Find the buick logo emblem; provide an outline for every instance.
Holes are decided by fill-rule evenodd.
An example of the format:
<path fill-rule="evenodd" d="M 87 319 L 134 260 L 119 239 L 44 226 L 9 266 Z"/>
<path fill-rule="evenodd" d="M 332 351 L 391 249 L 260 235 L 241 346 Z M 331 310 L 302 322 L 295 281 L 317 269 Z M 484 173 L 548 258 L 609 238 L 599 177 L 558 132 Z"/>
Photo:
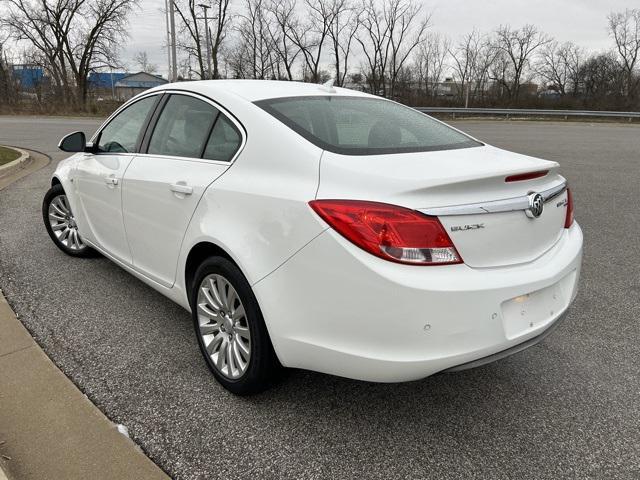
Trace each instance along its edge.
<path fill-rule="evenodd" d="M 529 205 L 527 210 L 525 210 L 526 215 L 530 218 L 538 218 L 542 214 L 544 206 L 544 198 L 538 193 L 531 193 L 528 197 L 528 201 Z"/>

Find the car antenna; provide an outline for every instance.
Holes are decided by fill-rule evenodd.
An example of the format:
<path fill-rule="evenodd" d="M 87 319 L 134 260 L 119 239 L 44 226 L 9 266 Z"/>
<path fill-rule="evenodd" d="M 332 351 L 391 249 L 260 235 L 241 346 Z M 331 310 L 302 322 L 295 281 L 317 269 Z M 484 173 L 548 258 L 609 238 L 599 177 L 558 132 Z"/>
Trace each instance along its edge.
<path fill-rule="evenodd" d="M 334 85 L 335 80 L 334 78 L 330 78 L 329 80 L 323 83 L 319 86 L 320 89 L 329 93 L 336 93 L 336 91 L 333 85 Z"/>

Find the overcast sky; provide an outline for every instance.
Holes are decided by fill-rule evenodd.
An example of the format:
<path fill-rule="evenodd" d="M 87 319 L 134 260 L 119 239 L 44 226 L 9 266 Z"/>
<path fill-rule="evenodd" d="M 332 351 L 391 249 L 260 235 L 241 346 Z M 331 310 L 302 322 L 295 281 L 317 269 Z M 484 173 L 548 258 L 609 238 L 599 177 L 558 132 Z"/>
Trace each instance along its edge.
<path fill-rule="evenodd" d="M 610 47 L 611 43 L 606 30 L 606 16 L 612 11 L 618 11 L 639 6 L 637 1 L 623 0 L 424 0 L 424 8 L 432 13 L 432 30 L 447 34 L 454 39 L 476 28 L 481 32 L 489 31 L 501 24 L 516 26 L 533 23 L 550 35 L 561 41 L 573 41 L 590 50 L 603 50 Z M 151 61 L 158 66 L 159 73 L 166 75 L 167 66 L 165 18 L 161 10 L 164 6 L 164 0 L 141 0 L 141 10 L 131 19 L 131 38 L 122 54 L 123 61 L 129 63 L 130 68 L 134 68 L 131 59 L 136 51 L 146 51 Z M 232 4 L 239 4 L 240 0 L 232 0 Z"/>

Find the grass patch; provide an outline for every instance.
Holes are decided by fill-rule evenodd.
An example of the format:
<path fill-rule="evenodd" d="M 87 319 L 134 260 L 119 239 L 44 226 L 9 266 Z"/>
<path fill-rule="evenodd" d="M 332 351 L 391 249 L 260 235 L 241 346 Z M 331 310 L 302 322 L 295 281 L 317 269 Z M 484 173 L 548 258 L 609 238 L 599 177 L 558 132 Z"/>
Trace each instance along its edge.
<path fill-rule="evenodd" d="M 12 149 L 0 146 L 0 165 L 8 163 L 19 158 L 21 154 L 17 151 Z"/>

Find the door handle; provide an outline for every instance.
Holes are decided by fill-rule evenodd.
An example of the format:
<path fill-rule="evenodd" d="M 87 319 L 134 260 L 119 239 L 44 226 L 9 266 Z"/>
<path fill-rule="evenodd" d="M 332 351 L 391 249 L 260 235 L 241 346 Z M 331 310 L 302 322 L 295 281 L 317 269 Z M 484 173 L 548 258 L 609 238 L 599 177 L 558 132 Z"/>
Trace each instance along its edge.
<path fill-rule="evenodd" d="M 114 177 L 107 177 L 106 179 L 105 177 L 105 182 L 107 185 L 114 186 L 118 185 L 118 179 Z"/>
<path fill-rule="evenodd" d="M 191 195 L 193 192 L 193 187 L 181 183 L 177 183 L 175 184 L 171 184 L 170 187 L 171 191 L 175 192 L 176 193 L 180 193 L 186 195 Z"/>

